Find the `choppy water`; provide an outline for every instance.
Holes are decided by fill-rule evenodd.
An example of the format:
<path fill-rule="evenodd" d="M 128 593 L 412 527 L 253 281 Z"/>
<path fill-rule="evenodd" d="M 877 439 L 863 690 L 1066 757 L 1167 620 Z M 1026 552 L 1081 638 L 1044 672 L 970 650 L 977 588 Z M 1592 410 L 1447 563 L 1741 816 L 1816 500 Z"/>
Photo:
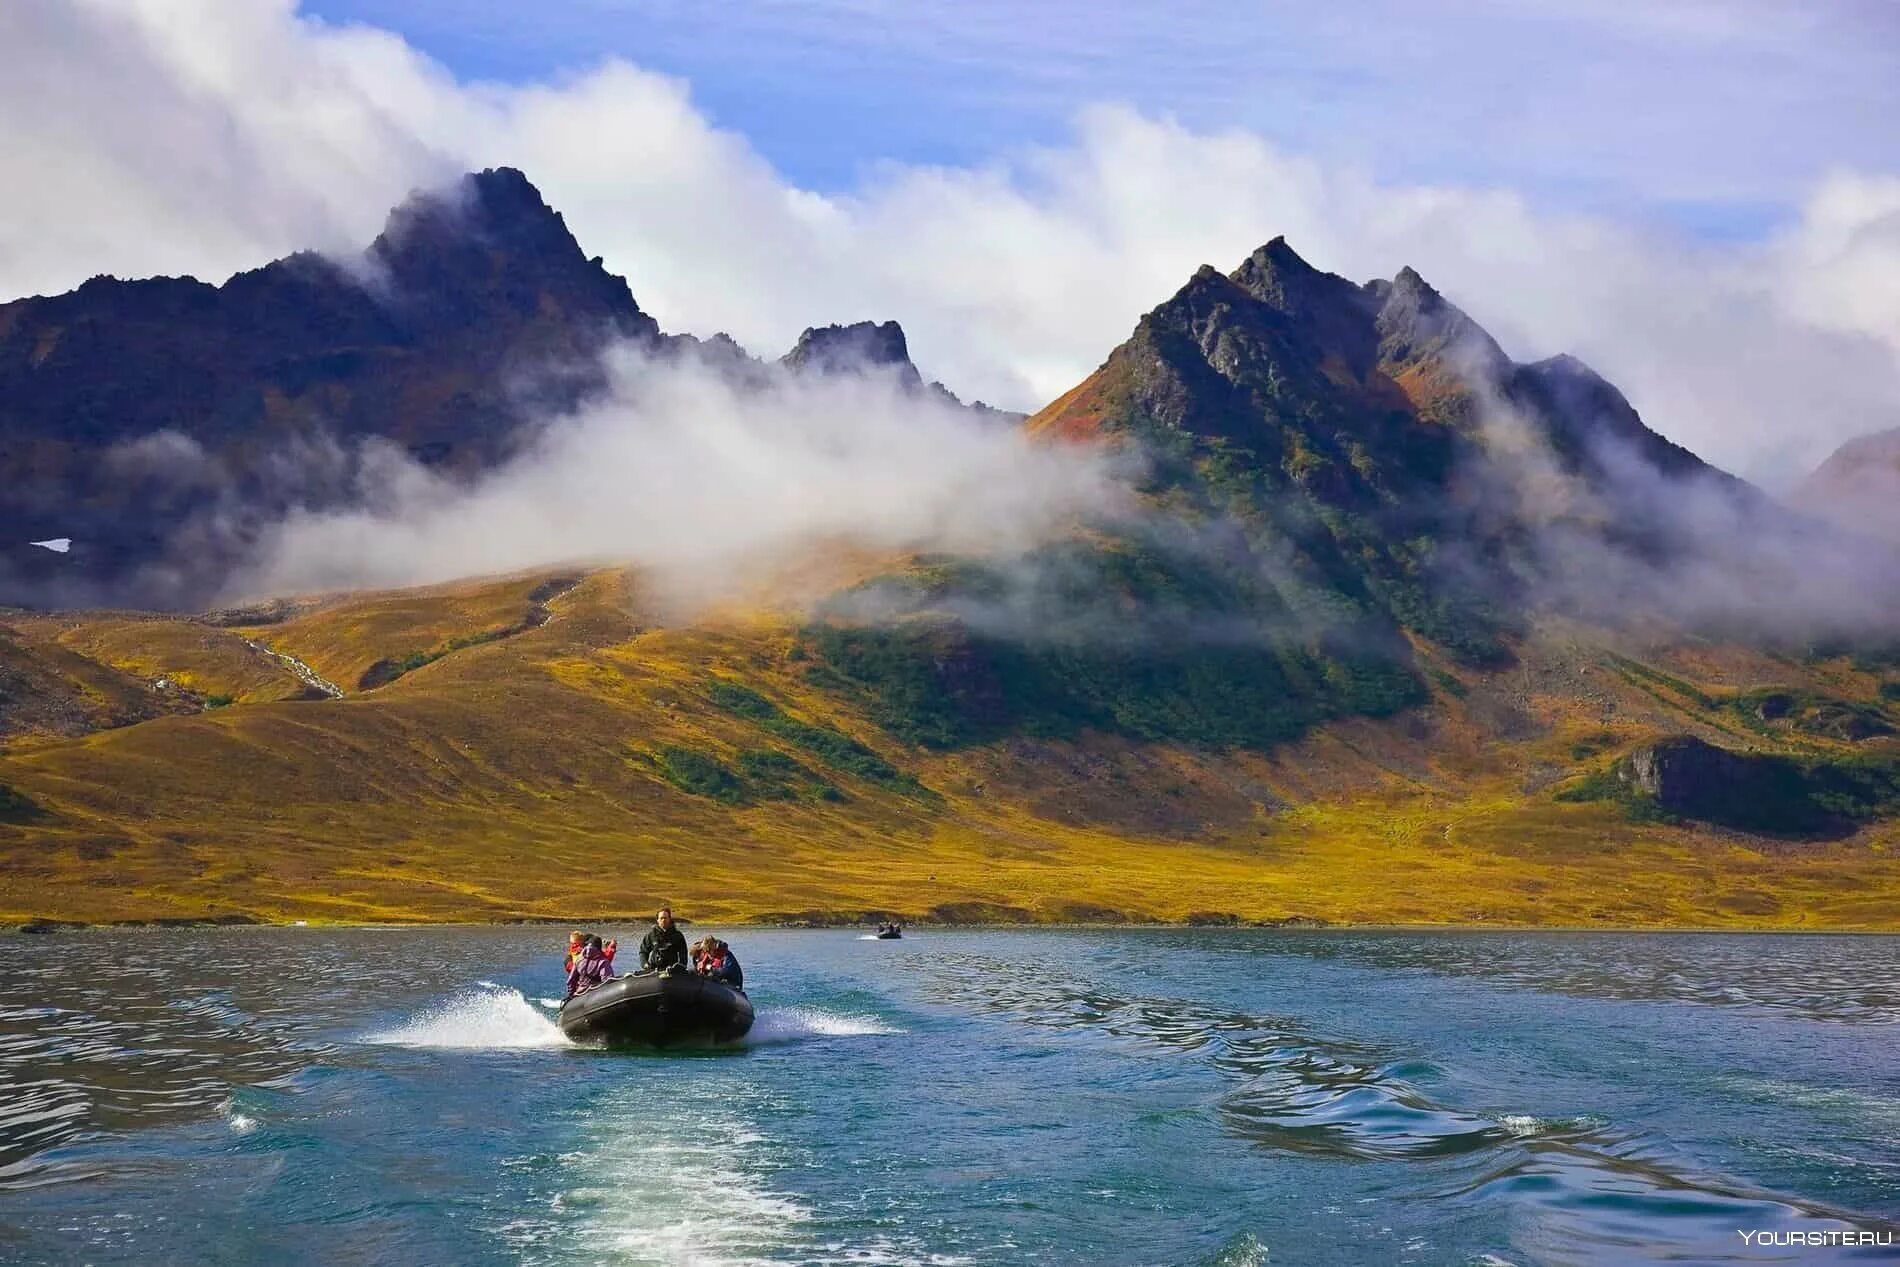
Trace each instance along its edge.
<path fill-rule="evenodd" d="M 1900 1254 L 1900 938 L 1213 932 L 922 932 L 883 943 L 845 932 L 733 931 L 761 1021 L 741 1049 L 657 1056 L 572 1048 L 549 1020 L 564 930 L 229 930 L 0 939 L 0 1261 L 271 1263 L 1428 1264 L 1867 1261 Z"/>

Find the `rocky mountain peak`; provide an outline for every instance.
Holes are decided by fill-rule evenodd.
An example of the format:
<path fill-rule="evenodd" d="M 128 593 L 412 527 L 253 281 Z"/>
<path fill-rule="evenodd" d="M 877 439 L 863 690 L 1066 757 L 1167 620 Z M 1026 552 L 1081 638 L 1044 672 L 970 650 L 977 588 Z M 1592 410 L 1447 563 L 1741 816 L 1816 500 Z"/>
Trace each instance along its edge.
<path fill-rule="evenodd" d="M 640 311 L 624 279 L 607 271 L 600 257 L 587 258 L 562 218 L 520 170 L 503 166 L 465 175 L 446 190 L 417 191 L 390 213 L 383 232 L 365 252 L 372 272 L 389 281 L 392 301 L 401 309 L 424 320 L 454 324 L 478 318 L 477 311 L 498 302 L 525 318 L 551 298 L 568 317 L 602 321 L 621 334 L 653 341 L 659 334 L 657 323 Z"/>
<path fill-rule="evenodd" d="M 1405 265 L 1391 281 L 1375 281 L 1365 286 L 1365 293 L 1377 306 L 1374 324 L 1379 338 L 1379 358 L 1390 373 L 1400 377 L 1427 360 L 1447 366 L 1468 383 L 1496 386 L 1510 370 L 1510 359 L 1490 335 L 1438 292 L 1414 269 Z"/>
<path fill-rule="evenodd" d="M 475 241 L 496 249 L 510 249 L 553 259 L 585 260 L 559 212 L 547 204 L 536 187 L 518 169 L 503 167 L 465 174 L 446 188 L 415 190 L 387 215 L 384 230 L 369 248 L 369 254 L 393 268 L 412 258 Z"/>
<path fill-rule="evenodd" d="M 846 325 L 831 325 L 807 328 L 799 337 L 793 348 L 781 358 L 781 363 L 796 371 L 823 373 L 860 373 L 896 366 L 908 386 L 922 387 L 921 376 L 911 361 L 905 334 L 897 320 L 883 322 L 861 321 Z"/>
<path fill-rule="evenodd" d="M 1303 317 L 1343 304 L 1352 304 L 1356 288 L 1345 279 L 1316 269 L 1294 251 L 1283 236 L 1277 236 L 1251 254 L 1228 278 L 1256 299 L 1290 316 Z"/>

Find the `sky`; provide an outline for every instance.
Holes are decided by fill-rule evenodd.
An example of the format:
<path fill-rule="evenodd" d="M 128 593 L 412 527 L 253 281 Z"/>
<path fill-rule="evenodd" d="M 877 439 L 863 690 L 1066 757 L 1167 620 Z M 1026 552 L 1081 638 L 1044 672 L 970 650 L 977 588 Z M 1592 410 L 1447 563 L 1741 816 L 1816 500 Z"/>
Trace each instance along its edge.
<path fill-rule="evenodd" d="M 777 356 L 807 324 L 898 318 L 923 369 L 964 395 L 1031 410 L 1076 382 L 1202 262 L 1227 269 L 1279 233 L 1316 265 L 1362 280 L 1413 265 L 1524 360 L 1571 351 L 1617 382 L 1655 428 L 1733 471 L 1783 488 L 1847 438 L 1900 423 L 1900 6 L 1883 0 L 1582 3 L 1577 0 L 1359 0 L 1337 3 L 989 3 L 985 0 L 575 0 L 531 9 L 501 0 L 10 0 L 0 18 L 0 299 L 67 289 L 94 274 L 223 276 L 299 248 L 357 250 L 406 192 L 497 162 L 520 166 L 669 331 L 731 332 L 756 353 Z"/>
<path fill-rule="evenodd" d="M 1835 168 L 1900 169 L 1900 7 L 1889 0 L 1836 0 L 1809 6 L 1777 0 L 1434 0 L 1351 0 L 1339 4 L 1209 0 L 1042 0 L 1032 5 L 976 0 L 751 0 L 567 0 L 525 26 L 511 0 L 319 0 L 305 12 L 394 30 L 462 76 L 524 84 L 585 68 L 609 54 L 687 80 L 709 119 L 742 133 L 789 179 L 819 190 L 844 190 L 882 162 L 971 166 L 1024 143 L 1060 144 L 1077 109 L 1114 101 L 1206 131 L 1240 126 L 1284 147 L 1363 165 L 1390 181 L 1504 185 L 1559 207 L 1658 217 L 1701 236 L 1751 236 L 1790 218 L 1805 187 Z"/>

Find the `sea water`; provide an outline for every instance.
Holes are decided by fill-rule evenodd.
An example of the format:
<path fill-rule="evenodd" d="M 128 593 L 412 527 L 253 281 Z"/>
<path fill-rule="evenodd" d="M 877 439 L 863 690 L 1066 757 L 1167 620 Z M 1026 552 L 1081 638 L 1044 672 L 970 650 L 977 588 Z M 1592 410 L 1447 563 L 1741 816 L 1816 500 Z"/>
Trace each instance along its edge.
<path fill-rule="evenodd" d="M 600 1051 L 568 1044 L 553 1022 L 566 929 L 81 931 L 0 940 L 0 1262 L 539 1264 L 1511 1264 L 1879 1261 L 1900 1256 L 1900 939 L 1877 937 L 1213 931 L 929 931 L 869 942 L 854 931 L 721 930 L 742 956 L 759 1023 L 741 1046 L 666 1054 Z M 631 946 L 639 928 L 600 928 Z"/>

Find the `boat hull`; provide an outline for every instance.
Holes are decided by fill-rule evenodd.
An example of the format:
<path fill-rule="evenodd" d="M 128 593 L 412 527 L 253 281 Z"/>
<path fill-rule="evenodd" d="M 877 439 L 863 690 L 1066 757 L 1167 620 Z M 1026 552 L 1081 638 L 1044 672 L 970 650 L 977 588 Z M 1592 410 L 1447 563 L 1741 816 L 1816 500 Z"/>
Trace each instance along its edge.
<path fill-rule="evenodd" d="M 704 977 L 683 973 L 671 975 L 641 974 L 615 978 L 564 1002 L 559 1015 L 559 1026 L 569 1038 L 579 1041 L 658 1046 L 731 1042 L 743 1037 L 754 1024 L 754 1008 L 744 992 Z"/>

